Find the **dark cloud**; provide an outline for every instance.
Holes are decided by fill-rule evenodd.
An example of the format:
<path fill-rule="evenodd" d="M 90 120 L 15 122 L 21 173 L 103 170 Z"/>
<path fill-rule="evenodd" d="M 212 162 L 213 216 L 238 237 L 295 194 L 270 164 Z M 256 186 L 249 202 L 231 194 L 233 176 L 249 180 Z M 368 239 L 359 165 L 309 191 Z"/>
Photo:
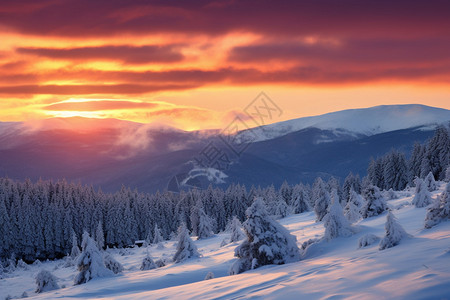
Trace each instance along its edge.
<path fill-rule="evenodd" d="M 183 59 L 183 55 L 176 49 L 178 46 L 171 45 L 165 46 L 155 46 L 155 45 L 135 47 L 136 46 L 106 46 L 92 47 L 70 48 L 65 49 L 49 48 L 17 48 L 16 51 L 21 54 L 28 54 L 51 58 L 52 59 L 88 60 L 115 60 L 122 61 L 126 63 L 137 64 L 159 62 L 167 63 L 174 62 L 178 62 Z"/>
<path fill-rule="evenodd" d="M 95 101 L 73 102 L 67 102 L 57 103 L 45 106 L 43 109 L 47 110 L 56 111 L 93 111 L 106 110 L 129 109 L 145 109 L 154 108 L 158 106 L 156 103 L 140 102 L 121 100 L 97 100 Z"/>
<path fill-rule="evenodd" d="M 24 1 L 4 0 L 0 12 L 0 24 L 25 33 L 41 35 L 77 36 L 78 37 L 111 35 L 122 33 L 196 33 L 214 35 L 237 31 L 250 31 L 274 36 L 283 35 L 323 35 L 340 37 L 349 36 L 371 37 L 380 36 L 402 37 L 423 36 L 444 36 L 450 34 L 450 2 L 441 0 L 420 1 L 416 0 L 403 0 L 393 1 L 383 0 L 373 1 L 347 0 L 337 1 L 333 0 L 285 1 L 258 0 L 238 1 L 184 1 L 180 0 L 172 1 L 157 0 L 153 1 L 138 0 L 134 1 L 120 0 L 116 1 L 102 0 L 93 1 L 87 0 L 71 0 L 42 2 L 38 4 L 34 1 Z"/>
<path fill-rule="evenodd" d="M 296 61 L 300 64 L 310 63 L 329 64 L 334 64 L 345 65 L 347 69 L 353 67 L 352 63 L 359 66 L 366 67 L 375 64 L 382 64 L 386 63 L 398 65 L 405 64 L 440 63 L 445 62 L 450 60 L 450 38 L 428 38 L 426 39 L 411 40 L 387 39 L 370 39 L 346 40 L 334 43 L 325 41 L 311 44 L 305 43 L 270 43 L 238 47 L 234 48 L 229 55 L 229 60 L 237 62 L 252 62 L 263 63 L 271 60 L 288 61 Z"/>
<path fill-rule="evenodd" d="M 42 94 L 65 95 L 78 95 L 101 94 L 141 94 L 160 91 L 173 90 L 182 90 L 194 88 L 197 86 L 189 85 L 175 84 L 161 85 L 150 85 L 128 84 L 113 84 L 111 85 L 30 85 L 8 86 L 0 86 L 0 94 L 8 95 Z"/>

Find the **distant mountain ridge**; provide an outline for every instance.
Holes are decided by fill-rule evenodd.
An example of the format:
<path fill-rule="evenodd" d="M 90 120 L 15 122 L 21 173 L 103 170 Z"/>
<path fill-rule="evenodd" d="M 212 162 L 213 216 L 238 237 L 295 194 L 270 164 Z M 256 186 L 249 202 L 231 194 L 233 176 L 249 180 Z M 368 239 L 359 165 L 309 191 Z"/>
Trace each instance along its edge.
<path fill-rule="evenodd" d="M 31 124 L 9 122 L 0 124 L 0 176 L 8 176 L 14 179 L 65 179 L 101 187 L 104 191 L 116 191 L 123 185 L 149 192 L 166 189 L 170 179 L 193 168 L 192 161 L 210 142 L 218 140 L 218 130 L 188 132 L 166 126 L 151 124 L 143 124 L 112 119 L 57 118 L 45 120 Z M 450 121 L 450 111 L 421 105 L 395 105 L 342 111 L 314 117 L 302 118 L 268 125 L 258 132 L 258 139 L 223 172 L 228 176 L 223 184 L 238 183 L 249 185 L 280 185 L 285 179 L 290 183 L 313 181 L 316 176 L 344 178 L 350 171 L 364 175 L 370 158 L 380 156 L 394 147 L 406 152 L 410 151 L 414 142 L 422 142 L 430 138 L 436 125 Z M 239 134 L 245 137 L 246 131 Z"/>

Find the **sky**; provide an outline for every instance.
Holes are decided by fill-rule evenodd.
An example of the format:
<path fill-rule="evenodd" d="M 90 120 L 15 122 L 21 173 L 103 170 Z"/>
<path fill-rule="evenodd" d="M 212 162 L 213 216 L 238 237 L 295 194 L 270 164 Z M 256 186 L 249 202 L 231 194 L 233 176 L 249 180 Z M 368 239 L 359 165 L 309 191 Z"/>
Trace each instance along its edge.
<path fill-rule="evenodd" d="M 219 128 L 245 113 L 245 109 L 263 92 L 279 110 L 267 123 L 347 109 L 390 104 L 417 103 L 450 109 L 450 1 L 378 1 L 348 0 L 278 1 L 254 0 L 194 1 L 26 0 L 20 1 L 0 0 L 0 121 L 25 121 L 45 118 L 78 116 L 100 118 L 115 118 L 145 123 L 163 123 L 187 130 Z"/>

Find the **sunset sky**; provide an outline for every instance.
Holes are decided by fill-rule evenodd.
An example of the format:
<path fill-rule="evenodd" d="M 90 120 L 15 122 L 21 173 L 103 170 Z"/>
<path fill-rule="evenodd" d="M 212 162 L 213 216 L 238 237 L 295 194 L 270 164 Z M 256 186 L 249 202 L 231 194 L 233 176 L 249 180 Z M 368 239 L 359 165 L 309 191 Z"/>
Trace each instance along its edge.
<path fill-rule="evenodd" d="M 13 1 L 1 0 L 0 5 L 0 121 L 21 121 L 60 116 L 110 117 L 147 123 L 162 122 L 188 130 L 222 127 L 245 108 L 262 90 L 284 111 L 276 121 L 352 108 L 401 103 L 418 103 L 450 109 L 450 1 L 346 1 L 326 0 L 304 1 L 232 1 L 138 1 L 36 0 Z"/>

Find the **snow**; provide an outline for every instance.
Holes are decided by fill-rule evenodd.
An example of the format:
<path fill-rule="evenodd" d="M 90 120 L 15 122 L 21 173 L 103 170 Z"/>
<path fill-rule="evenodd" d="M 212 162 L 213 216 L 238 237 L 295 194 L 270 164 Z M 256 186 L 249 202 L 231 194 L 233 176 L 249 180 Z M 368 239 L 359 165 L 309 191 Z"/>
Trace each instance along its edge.
<path fill-rule="evenodd" d="M 123 265 L 124 271 L 120 274 L 94 279 L 82 285 L 73 286 L 76 269 L 64 260 L 49 261 L 29 266 L 29 270 L 18 269 L 0 280 L 0 300 L 9 295 L 19 298 L 25 291 L 31 299 L 94 299 L 98 298 L 117 299 L 245 299 L 251 298 L 270 299 L 394 299 L 441 299 L 450 296 L 450 221 L 444 221 L 429 229 L 424 229 L 425 208 L 416 208 L 411 203 L 414 195 L 408 191 L 396 192 L 398 199 L 386 201 L 400 224 L 411 237 L 403 240 L 398 246 L 379 251 L 377 242 L 362 248 L 358 249 L 358 239 L 369 234 L 384 237 L 387 212 L 355 223 L 356 233 L 349 237 L 341 237 L 328 241 L 323 240 L 310 246 L 300 261 L 282 265 L 270 265 L 232 276 L 227 275 L 229 268 L 235 260 L 233 251 L 239 243 L 233 243 L 220 248 L 221 241 L 231 233 L 223 233 L 194 242 L 202 256 L 176 264 L 171 262 L 161 268 L 144 271 L 138 270 L 146 253 L 146 248 L 108 249 L 107 252 Z M 321 238 L 324 233 L 323 222 L 315 222 L 315 215 L 312 211 L 287 217 L 279 221 L 297 238 L 298 247 L 307 240 Z M 62 289 L 36 294 L 35 276 L 42 268 L 51 271 Z M 169 261 L 176 251 L 176 241 L 164 241 L 164 249 L 158 249 L 157 244 L 148 247 L 153 258 Z M 434 200 L 444 189 L 444 185 L 439 183 L 439 190 L 431 193 Z M 214 275 L 214 279 L 204 280 L 210 271 Z"/>
<path fill-rule="evenodd" d="M 241 133 L 240 136 L 243 141 L 250 139 L 253 141 L 261 141 L 268 140 L 294 132 L 307 128 L 313 127 L 324 130 L 331 130 L 338 136 L 344 134 L 357 136 L 360 135 L 372 135 L 391 131 L 421 126 L 424 125 L 418 130 L 434 130 L 436 123 L 444 123 L 450 120 L 450 111 L 445 109 L 436 108 L 417 104 L 410 104 L 406 105 L 385 105 L 367 108 L 346 110 L 334 112 L 316 116 L 300 118 L 263 126 L 260 130 L 251 130 L 249 134 Z"/>

